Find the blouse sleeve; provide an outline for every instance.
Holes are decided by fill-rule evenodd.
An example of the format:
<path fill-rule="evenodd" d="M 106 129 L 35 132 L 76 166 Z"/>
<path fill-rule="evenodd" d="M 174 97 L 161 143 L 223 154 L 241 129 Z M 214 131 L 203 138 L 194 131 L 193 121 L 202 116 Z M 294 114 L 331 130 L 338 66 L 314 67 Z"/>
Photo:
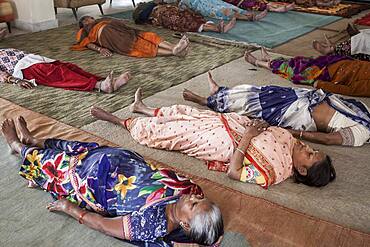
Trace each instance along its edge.
<path fill-rule="evenodd" d="M 159 238 L 164 237 L 167 233 L 167 221 L 165 211 L 165 206 L 153 206 L 145 209 L 141 211 L 136 211 L 127 216 L 122 217 L 123 229 L 123 238 L 132 241 L 138 241 L 155 242 Z"/>
<path fill-rule="evenodd" d="M 353 126 L 341 129 L 338 131 L 342 137 L 342 145 L 347 146 L 361 146 L 370 140 L 370 133 L 368 129 L 362 125 L 358 124 Z"/>
<path fill-rule="evenodd" d="M 240 181 L 243 182 L 253 183 L 261 185 L 265 184 L 265 178 L 247 158 L 244 158 L 243 163 L 242 171 L 241 172 Z"/>

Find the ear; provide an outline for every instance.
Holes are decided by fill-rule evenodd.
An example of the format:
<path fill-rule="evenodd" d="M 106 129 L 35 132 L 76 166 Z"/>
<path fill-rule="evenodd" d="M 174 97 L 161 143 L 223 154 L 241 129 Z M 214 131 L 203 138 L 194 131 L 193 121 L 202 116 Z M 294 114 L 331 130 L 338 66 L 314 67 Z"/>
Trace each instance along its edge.
<path fill-rule="evenodd" d="M 298 167 L 297 170 L 300 175 L 305 176 L 307 175 L 307 169 L 304 167 Z"/>
<path fill-rule="evenodd" d="M 181 220 L 180 225 L 186 232 L 189 232 L 190 231 L 190 227 L 189 223 L 182 221 Z"/>

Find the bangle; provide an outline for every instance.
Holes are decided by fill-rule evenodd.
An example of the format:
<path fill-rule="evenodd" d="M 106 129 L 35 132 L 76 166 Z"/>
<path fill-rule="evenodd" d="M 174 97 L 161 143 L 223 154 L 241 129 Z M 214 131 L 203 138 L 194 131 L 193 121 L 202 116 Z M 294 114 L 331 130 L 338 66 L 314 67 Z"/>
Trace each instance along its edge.
<path fill-rule="evenodd" d="M 237 147 L 236 150 L 237 151 L 238 151 L 245 156 L 246 155 L 245 151 L 244 151 Z"/>
<path fill-rule="evenodd" d="M 83 224 L 83 217 L 88 213 L 90 213 L 88 211 L 84 210 L 83 209 L 83 213 L 82 211 L 79 216 L 78 221 L 80 224 Z"/>
<path fill-rule="evenodd" d="M 303 133 L 303 131 L 300 131 L 299 139 L 302 139 Z"/>

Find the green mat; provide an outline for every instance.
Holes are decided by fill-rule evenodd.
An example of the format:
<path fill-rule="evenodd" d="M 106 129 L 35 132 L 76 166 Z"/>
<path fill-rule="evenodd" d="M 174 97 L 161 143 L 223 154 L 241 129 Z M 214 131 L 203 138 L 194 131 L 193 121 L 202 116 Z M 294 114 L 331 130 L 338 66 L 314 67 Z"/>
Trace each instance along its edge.
<path fill-rule="evenodd" d="M 147 59 L 139 58 L 134 58 L 118 55 L 106 59 L 93 51 L 70 51 L 69 48 L 74 41 L 74 35 L 76 31 L 76 25 L 70 25 L 60 28 L 8 38 L 0 43 L 0 48 L 6 48 L 11 47 L 38 54 L 51 58 L 75 63 L 89 72 L 105 77 L 112 69 L 116 74 L 130 70 L 134 77 L 129 83 L 113 94 L 91 93 L 65 90 L 40 86 L 32 90 L 26 90 L 6 84 L 0 86 L 0 96 L 22 106 L 76 127 L 80 127 L 95 120 L 89 114 L 89 107 L 97 104 L 111 112 L 118 110 L 128 105 L 132 102 L 135 90 L 140 86 L 144 88 L 144 96 L 147 97 L 153 94 L 184 82 L 215 67 L 219 66 L 242 56 L 244 49 L 239 47 L 215 45 L 208 45 L 192 42 L 190 54 L 185 59 L 176 57 L 160 57 Z M 164 29 L 153 30 L 172 43 L 179 40 L 172 37 L 173 32 Z M 145 29 L 153 31 L 152 27 L 140 27 Z"/>

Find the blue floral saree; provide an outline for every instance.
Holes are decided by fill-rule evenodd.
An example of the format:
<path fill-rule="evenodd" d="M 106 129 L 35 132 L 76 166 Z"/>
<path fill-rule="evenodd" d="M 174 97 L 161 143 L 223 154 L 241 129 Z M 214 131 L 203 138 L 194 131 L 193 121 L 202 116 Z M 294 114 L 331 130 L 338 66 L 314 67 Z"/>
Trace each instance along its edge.
<path fill-rule="evenodd" d="M 86 143 L 53 139 L 47 139 L 44 144 L 44 148 L 26 147 L 22 150 L 23 163 L 20 169 L 20 175 L 36 184 L 44 190 L 48 192 L 56 199 L 65 198 L 72 202 L 107 216 L 115 216 L 130 215 L 130 228 L 129 237 L 136 245 L 145 246 L 169 246 L 172 244 L 158 239 L 165 237 L 167 224 L 165 214 L 165 205 L 176 202 L 182 194 L 202 194 L 201 189 L 189 179 L 178 174 L 171 170 L 159 168 L 147 162 L 137 153 L 119 148 L 100 146 L 96 143 Z"/>

